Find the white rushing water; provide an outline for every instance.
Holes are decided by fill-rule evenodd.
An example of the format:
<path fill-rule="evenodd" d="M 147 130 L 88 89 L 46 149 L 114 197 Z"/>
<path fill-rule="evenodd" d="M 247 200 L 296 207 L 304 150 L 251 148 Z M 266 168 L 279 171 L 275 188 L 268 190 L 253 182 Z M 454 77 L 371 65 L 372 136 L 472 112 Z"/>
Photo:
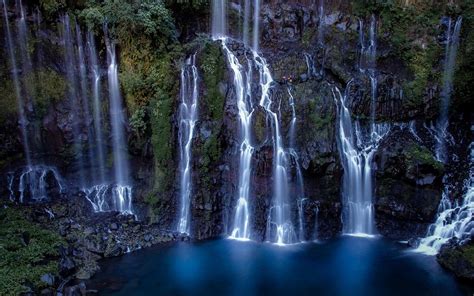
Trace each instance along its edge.
<path fill-rule="evenodd" d="M 179 109 L 179 142 L 180 158 L 179 162 L 180 176 L 180 203 L 179 220 L 177 230 L 181 233 L 190 233 L 190 211 L 192 191 L 191 160 L 192 156 L 191 149 L 196 122 L 198 118 L 198 72 L 196 66 L 196 57 L 194 53 L 186 62 L 182 67 L 181 72 L 181 86 L 180 93 L 181 103 Z"/>
<path fill-rule="evenodd" d="M 299 157 L 297 152 L 296 143 L 296 131 L 297 119 L 295 105 L 295 101 L 290 89 L 290 88 L 287 89 L 289 96 L 289 104 L 291 108 L 292 114 L 292 119 L 290 123 L 289 136 L 289 153 L 293 160 L 296 173 L 296 192 L 298 211 L 298 216 L 299 234 L 298 232 L 299 241 L 301 242 L 305 241 L 304 208 L 304 203 L 307 199 L 305 197 L 304 184 L 303 177 L 299 161 Z"/>
<path fill-rule="evenodd" d="M 74 140 L 74 150 L 76 158 L 76 163 L 78 168 L 79 184 L 82 188 L 86 186 L 86 179 L 84 165 L 85 164 L 82 146 L 81 127 L 81 102 L 78 84 L 78 78 L 81 76 L 76 74 L 79 70 L 77 66 L 77 60 L 74 48 L 74 39 L 73 41 L 69 15 L 65 14 L 61 19 L 62 28 L 61 37 L 65 51 L 64 60 L 66 67 L 66 71 L 68 90 L 68 99 L 70 103 L 72 119 L 72 129 Z"/>
<path fill-rule="evenodd" d="M 105 161 L 105 150 L 102 127 L 103 121 L 102 116 L 101 79 L 101 75 L 95 43 L 95 37 L 91 31 L 88 31 L 87 36 L 87 43 L 89 58 L 89 64 L 91 84 L 91 91 L 93 99 L 93 115 L 96 156 L 96 165 L 98 168 L 98 178 L 99 183 L 104 183 L 106 178 L 105 175 L 106 174 L 105 169 L 106 166 Z"/>
<path fill-rule="evenodd" d="M 466 239 L 470 239 L 474 234 L 474 147 L 474 143 L 470 143 L 470 167 L 469 176 L 465 183 L 466 192 L 461 202 L 456 202 L 452 203 L 446 190 L 443 194 L 438 210 L 437 220 L 429 227 L 426 237 L 421 240 L 416 252 L 424 253 L 430 255 L 436 255 L 444 244 L 453 238 L 458 238 L 461 242 Z"/>
<path fill-rule="evenodd" d="M 350 102 L 349 92 L 352 81 L 347 85 L 344 95 L 334 86 L 333 93 L 338 106 L 338 141 L 341 158 L 344 170 L 342 194 L 344 207 L 343 214 L 343 233 L 348 234 L 361 236 L 374 235 L 376 232 L 374 224 L 373 191 L 372 160 L 380 142 L 390 131 L 390 127 L 385 124 L 374 124 L 371 128 L 370 136 L 364 137 L 360 126 L 357 121 L 353 122 L 350 111 L 348 107 Z"/>
<path fill-rule="evenodd" d="M 5 0 L 2 0 L 3 9 L 4 29 L 6 38 L 6 42 L 10 63 L 12 79 L 14 86 L 15 93 L 19 118 L 19 124 L 22 138 L 22 142 L 26 161 L 26 164 L 29 168 L 31 165 L 31 154 L 29 142 L 28 138 L 27 125 L 27 120 L 25 112 L 25 102 L 22 95 L 20 81 L 19 76 L 19 72 L 17 64 L 11 30 L 8 18 L 7 6 Z"/>
<path fill-rule="evenodd" d="M 435 151 L 437 160 L 445 163 L 447 161 L 446 140 L 448 136 L 448 127 L 449 123 L 448 116 L 450 103 L 453 87 L 453 78 L 456 62 L 457 50 L 459 45 L 459 41 L 462 19 L 459 15 L 453 27 L 453 22 L 451 18 L 448 19 L 446 36 L 445 55 L 443 66 L 444 68 L 443 73 L 441 97 L 440 115 L 436 124 L 436 144 Z"/>
<path fill-rule="evenodd" d="M 249 206 L 251 167 L 251 160 L 254 149 L 251 143 L 251 116 L 252 112 L 250 98 L 247 94 L 246 89 L 247 83 L 244 79 L 245 75 L 245 69 L 227 45 L 227 38 L 221 38 L 222 46 L 233 74 L 233 83 L 235 90 L 237 105 L 239 113 L 240 133 L 239 173 L 239 185 L 237 202 L 234 216 L 233 227 L 230 237 L 234 239 L 246 240 L 250 239 L 250 219 Z"/>
<path fill-rule="evenodd" d="M 296 233 L 291 218 L 291 206 L 289 202 L 289 184 L 287 168 L 288 168 L 288 162 L 287 151 L 284 149 L 280 126 L 280 121 L 277 113 L 272 109 L 273 103 L 270 91 L 273 81 L 268 65 L 265 59 L 259 55 L 256 51 L 253 51 L 253 60 L 259 72 L 259 83 L 261 90 L 261 96 L 259 104 L 266 110 L 267 116 L 272 126 L 273 136 L 273 176 L 274 182 L 273 193 L 274 197 L 270 211 L 268 225 L 269 236 L 267 239 L 278 244 L 287 244 L 296 242 Z M 276 232 L 271 229 L 276 226 Z"/>
<path fill-rule="evenodd" d="M 211 33 L 214 38 L 218 38 L 225 37 L 227 34 L 227 1 L 225 0 L 212 0 L 212 29 Z"/>
<path fill-rule="evenodd" d="M 30 166 L 23 168 L 21 172 L 18 175 L 16 180 L 14 174 L 11 174 L 9 178 L 9 190 L 11 194 L 10 199 L 15 201 L 16 192 L 18 192 L 18 201 L 21 203 L 28 201 L 32 201 L 34 202 L 48 200 L 49 198 L 47 189 L 54 185 L 58 187 L 60 193 L 64 191 L 65 186 L 59 173 L 54 167 L 39 165 L 34 166 Z"/>
<path fill-rule="evenodd" d="M 115 181 L 116 183 L 112 192 L 114 203 L 116 205 L 115 209 L 121 212 L 128 213 L 133 213 L 132 204 L 132 189 L 129 183 L 130 181 L 127 145 L 125 134 L 125 118 L 120 90 L 118 75 L 118 68 L 116 55 L 115 44 L 112 40 L 109 40 L 106 33 L 107 60 L 108 66 L 108 85 L 110 104 L 110 115 L 112 135 Z"/>

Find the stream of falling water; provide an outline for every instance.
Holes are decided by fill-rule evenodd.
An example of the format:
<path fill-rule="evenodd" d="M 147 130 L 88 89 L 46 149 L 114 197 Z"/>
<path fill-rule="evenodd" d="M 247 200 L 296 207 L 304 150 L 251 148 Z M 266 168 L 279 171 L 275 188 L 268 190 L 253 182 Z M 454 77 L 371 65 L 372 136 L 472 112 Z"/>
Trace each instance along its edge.
<path fill-rule="evenodd" d="M 472 219 L 474 215 L 474 141 L 469 146 L 470 152 L 470 166 L 469 175 L 465 183 L 466 192 L 461 203 L 456 202 L 452 203 L 446 190 L 443 192 L 443 196 L 438 209 L 438 215 L 436 220 L 429 228 L 426 237 L 421 240 L 419 245 L 415 252 L 424 253 L 430 255 L 436 255 L 444 244 L 453 238 L 457 238 L 461 242 L 472 237 L 474 233 L 474 220 Z M 474 125 L 471 129 L 474 131 Z"/>
<path fill-rule="evenodd" d="M 31 167 L 31 155 L 29 142 L 28 138 L 27 127 L 27 121 L 25 113 L 25 103 L 22 95 L 21 90 L 18 67 L 15 55 L 14 46 L 8 16 L 7 8 L 5 0 L 2 0 L 3 10 L 4 27 L 9 58 L 10 60 L 11 73 L 14 86 L 15 93 L 19 118 L 19 124 L 21 132 L 23 146 L 26 162 L 27 167 Z"/>
<path fill-rule="evenodd" d="M 110 105 L 110 114 L 112 133 L 114 164 L 115 180 L 116 184 L 113 188 L 112 193 L 114 204 L 114 209 L 121 212 L 128 213 L 133 213 L 132 206 L 132 188 L 129 183 L 130 181 L 127 146 L 124 129 L 125 120 L 124 111 L 122 105 L 122 98 L 120 92 L 118 74 L 118 68 L 114 41 L 110 40 L 106 32 L 107 61 L 108 65 L 108 82 Z"/>
<path fill-rule="evenodd" d="M 438 160 L 444 163 L 447 162 L 446 139 L 450 137 L 448 130 L 449 121 L 448 116 L 450 103 L 453 87 L 453 78 L 456 62 L 457 50 L 459 45 L 459 41 L 462 19 L 460 15 L 456 21 L 453 28 L 453 22 L 451 18 L 448 18 L 447 25 L 445 53 L 442 90 L 441 93 L 441 100 L 440 115 L 437 123 L 436 124 L 436 144 L 435 151 L 437 160 Z"/>
<path fill-rule="evenodd" d="M 179 233 L 190 233 L 190 211 L 192 191 L 191 160 L 191 148 L 196 122 L 198 118 L 198 72 L 196 66 L 196 57 L 194 53 L 186 62 L 182 67 L 181 72 L 181 88 L 180 93 L 181 103 L 179 109 L 179 137 L 180 159 L 180 210 L 178 228 Z"/>

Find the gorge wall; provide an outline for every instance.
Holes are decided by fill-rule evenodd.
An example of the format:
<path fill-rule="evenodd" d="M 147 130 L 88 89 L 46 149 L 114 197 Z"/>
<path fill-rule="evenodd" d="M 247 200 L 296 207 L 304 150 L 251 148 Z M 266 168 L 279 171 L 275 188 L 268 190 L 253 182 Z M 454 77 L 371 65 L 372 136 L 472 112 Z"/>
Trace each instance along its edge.
<path fill-rule="evenodd" d="M 352 118 L 366 132 L 372 123 L 390 126 L 390 132 L 379 140 L 373 159 L 375 224 L 377 233 L 400 240 L 423 236 L 435 218 L 442 193 L 448 183 L 450 200 L 460 199 L 463 193 L 462 183 L 468 172 L 468 147 L 472 140 L 472 51 L 473 39 L 472 26 L 473 4 L 468 2 L 434 5 L 423 3 L 400 3 L 363 5 L 362 1 L 345 2 L 263 1 L 259 11 L 260 54 L 265 59 L 274 81 L 271 88 L 272 109 L 278 116 L 283 145 L 294 150 L 298 156 L 288 159 L 289 213 L 301 240 L 326 239 L 343 232 L 342 182 L 345 173 L 341 157 L 339 131 L 341 101 L 337 91 L 347 96 Z M 130 184 L 133 188 L 133 212 L 141 220 L 160 225 L 163 229 L 177 230 L 180 207 L 179 135 L 180 77 L 182 64 L 193 54 L 197 71 L 198 113 L 191 147 L 190 174 L 193 189 L 190 199 L 190 236 L 199 239 L 231 235 L 239 187 L 240 128 L 234 76 L 220 41 L 210 38 L 210 5 L 206 2 L 167 3 L 148 1 L 139 4 L 123 1 L 96 3 L 74 3 L 24 0 L 27 41 L 15 38 L 15 56 L 21 57 L 20 46 L 26 46 L 32 67 L 18 70 L 25 101 L 25 124 L 19 120 L 11 67 L 5 62 L 0 67 L 1 92 L 0 163 L 2 196 L 18 202 L 23 192 L 20 188 L 27 163 L 20 128 L 24 125 L 27 131 L 32 163 L 53 168 L 57 174 L 41 171 L 48 198 L 66 203 L 73 196 L 90 197 L 81 185 L 80 172 L 91 177 L 98 171 L 98 164 L 80 160 L 98 147 L 90 142 L 94 121 L 86 111 L 75 111 L 77 101 L 71 96 L 63 22 L 59 21 L 67 13 L 74 32 L 86 43 L 86 31 L 92 34 L 98 54 L 102 124 L 100 129 L 104 135 L 104 171 L 110 180 L 117 163 L 114 156 L 109 95 L 112 86 L 107 83 L 107 42 L 116 41 L 120 88 L 124 101 L 125 123 L 126 158 L 130 165 Z M 272 137 L 273 129 L 266 110 L 257 103 L 263 87 L 253 83 L 248 89 L 255 95 L 251 120 L 252 146 L 250 185 L 251 239 L 265 241 L 271 225 L 274 174 L 272 164 L 276 156 Z M 443 163 L 436 159 L 436 121 L 440 113 L 443 84 L 443 63 L 448 30 L 459 15 L 463 20 L 449 113 L 447 148 L 449 158 Z M 243 43 L 244 1 L 229 1 L 227 10 L 229 35 L 234 38 L 226 44 L 243 66 L 252 54 Z M 370 42 L 371 25 L 375 29 L 377 53 L 372 75 L 364 61 Z M 16 3 L 5 7 L 12 31 L 18 33 L 21 14 Z M 8 61 L 8 47 L 1 46 L 2 60 Z M 2 21 L 1 39 L 6 40 L 6 23 Z M 298 170 L 302 177 L 304 193 L 300 195 Z M 250 76 L 257 82 L 259 73 L 255 66 Z M 80 42 L 73 40 L 71 46 L 79 48 Z M 296 136 L 291 144 L 291 128 Z M 92 89 L 83 94 L 92 97 Z M 375 97 L 373 82 L 377 80 Z M 100 185 L 91 181 L 87 186 Z M 88 90 L 93 83 L 87 80 Z"/>

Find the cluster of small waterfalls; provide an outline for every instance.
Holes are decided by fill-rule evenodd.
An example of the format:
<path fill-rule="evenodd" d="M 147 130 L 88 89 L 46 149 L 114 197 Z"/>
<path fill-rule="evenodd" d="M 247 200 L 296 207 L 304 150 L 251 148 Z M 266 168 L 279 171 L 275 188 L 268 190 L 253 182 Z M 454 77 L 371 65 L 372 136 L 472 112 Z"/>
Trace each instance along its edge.
<path fill-rule="evenodd" d="M 96 48 L 94 35 L 90 30 L 84 35 L 79 25 L 66 14 L 61 17 L 58 25 L 61 44 L 64 50 L 63 58 L 67 81 L 67 96 L 73 123 L 71 128 L 74 141 L 75 166 L 77 173 L 77 183 L 96 211 L 107 211 L 111 210 L 132 213 L 132 193 L 126 154 L 127 147 L 125 142 L 124 129 L 125 118 L 119 88 L 117 62 L 114 42 L 108 38 L 105 27 L 105 41 L 107 48 L 107 74 L 110 114 L 111 137 L 113 142 L 114 172 L 115 176 L 113 180 L 108 179 L 106 160 L 105 130 L 104 101 L 102 87 L 103 74 Z M 32 155 L 37 153 L 29 141 L 33 137 L 27 113 L 34 113 L 35 87 L 28 87 L 26 80 L 35 67 L 29 53 L 30 40 L 29 40 L 25 9 L 21 0 L 16 1 L 17 14 L 15 18 L 16 28 L 11 28 L 6 1 L 2 0 L 2 6 L 7 49 L 9 53 L 11 74 L 14 85 L 18 108 L 19 124 L 25 156 L 25 167 L 18 172 L 9 173 L 10 198 L 14 201 L 18 195 L 20 202 L 24 202 L 26 196 L 33 201 L 48 199 L 48 189 L 57 186 L 61 192 L 66 185 L 56 168 L 42 164 L 43 161 L 33 159 Z M 37 26 L 33 31 L 37 34 L 41 29 L 40 13 L 36 12 Z M 91 173 L 86 175 L 86 166 L 92 168 Z"/>
<path fill-rule="evenodd" d="M 260 27 L 260 0 L 246 0 L 241 8 L 243 16 L 243 30 L 235 38 L 230 36 L 227 23 L 227 1 L 213 0 L 212 5 L 212 38 L 220 43 L 231 73 L 239 120 L 238 167 L 238 181 L 229 234 L 231 239 L 252 240 L 254 219 L 252 211 L 253 193 L 251 178 L 254 172 L 252 161 L 256 148 L 252 123 L 258 112 L 263 110 L 272 145 L 272 200 L 266 213 L 266 240 L 281 245 L 306 241 L 306 232 L 304 207 L 307 201 L 297 144 L 298 122 L 292 85 L 287 86 L 291 118 L 287 135 L 282 131 L 280 106 L 276 101 L 273 91 L 274 82 L 269 65 L 259 49 Z M 104 26 L 107 68 L 102 67 L 96 45 L 96 36 L 89 30 L 84 34 L 81 27 L 66 14 L 60 18 L 59 34 L 64 51 L 65 72 L 67 79 L 67 97 L 74 123 L 71 128 L 77 172 L 77 183 L 96 212 L 113 211 L 132 213 L 132 183 L 127 155 L 127 146 L 124 125 L 126 119 L 120 91 L 116 46 Z M 359 45 L 358 74 L 342 90 L 335 85 L 331 86 L 337 110 L 337 143 L 344 171 L 342 183 L 343 221 L 343 234 L 369 236 L 377 234 L 374 219 L 374 190 L 373 159 L 381 141 L 392 131 L 389 124 L 377 122 L 377 18 L 372 16 L 367 31 L 363 20 L 359 21 Z M 29 44 L 25 13 L 21 0 L 16 0 L 19 13 L 15 19 L 16 27 L 11 29 L 6 1 L 2 0 L 5 35 L 18 109 L 18 114 L 26 165 L 19 171 L 8 175 L 10 199 L 22 202 L 48 199 L 48 188 L 55 186 L 60 193 L 66 186 L 57 169 L 33 160 L 34 149 L 30 143 L 28 117 L 35 95 L 25 87 L 24 76 L 32 71 L 34 66 L 27 49 Z M 199 87 L 200 76 L 194 53 L 181 66 L 178 120 L 179 164 L 179 203 L 176 230 L 181 233 L 191 233 L 192 218 L 193 178 L 192 146 L 198 121 Z M 429 229 L 427 237 L 422 240 L 419 249 L 428 249 L 435 254 L 442 245 L 452 237 L 464 239 L 472 232 L 474 204 L 472 163 L 474 158 L 473 146 L 471 143 L 471 170 L 463 203 L 452 203 L 447 194 L 443 195 L 437 220 Z M 449 20 L 440 118 L 435 128 L 437 159 L 447 162 L 446 136 L 448 124 L 448 112 L 456 53 L 462 19 Z M 370 123 L 355 120 L 351 111 L 351 90 L 357 79 L 367 79 L 370 83 Z M 318 50 L 322 50 L 323 59 L 304 53 L 308 77 L 324 77 L 324 5 L 319 1 Z M 232 46 L 234 42 L 243 43 L 245 59 L 239 59 Z M 111 140 L 113 160 L 113 172 L 107 162 L 109 136 Z M 316 227 L 313 238 L 317 240 L 317 226 L 318 208 L 316 208 Z M 104 97 L 105 89 L 108 93 L 108 106 Z M 90 174 L 86 174 L 86 167 L 93 168 Z M 296 209 L 298 215 L 293 218 L 292 209 Z"/>

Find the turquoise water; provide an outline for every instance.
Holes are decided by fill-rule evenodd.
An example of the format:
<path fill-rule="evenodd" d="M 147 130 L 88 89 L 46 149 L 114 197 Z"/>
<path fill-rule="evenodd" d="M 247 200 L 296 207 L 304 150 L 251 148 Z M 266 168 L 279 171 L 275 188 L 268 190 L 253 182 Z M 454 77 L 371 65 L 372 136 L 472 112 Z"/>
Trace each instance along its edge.
<path fill-rule="evenodd" d="M 102 271 L 89 283 L 89 287 L 98 288 L 102 295 L 405 295 L 472 295 L 473 289 L 460 284 L 437 264 L 434 257 L 407 252 L 403 246 L 381 238 L 373 239 L 350 237 L 342 237 L 322 243 L 307 243 L 281 247 L 266 243 L 243 242 L 231 240 L 219 240 L 196 243 L 179 243 L 165 247 L 151 249 L 104 261 L 102 265 Z"/>

